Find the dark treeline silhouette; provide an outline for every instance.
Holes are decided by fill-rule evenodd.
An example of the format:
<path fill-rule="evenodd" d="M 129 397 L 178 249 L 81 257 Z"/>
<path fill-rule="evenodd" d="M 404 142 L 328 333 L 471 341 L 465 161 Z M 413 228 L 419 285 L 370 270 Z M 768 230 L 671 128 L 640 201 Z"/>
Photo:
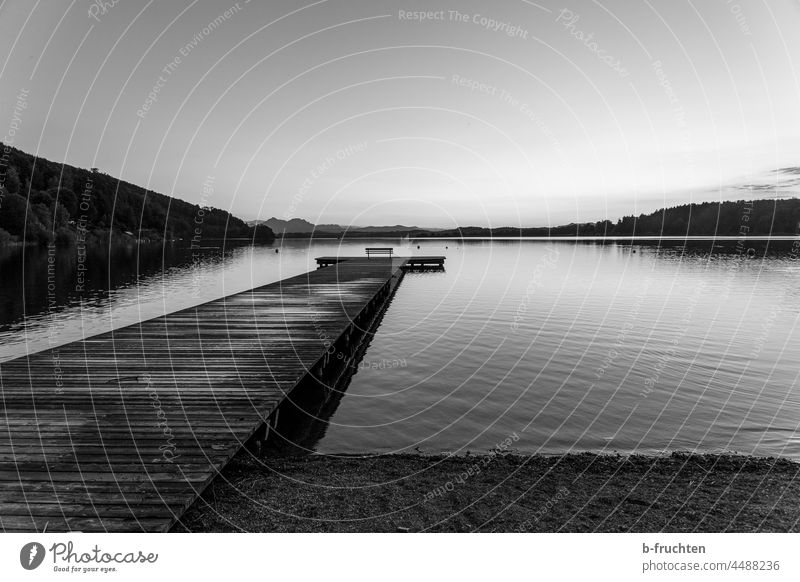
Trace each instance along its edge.
<path fill-rule="evenodd" d="M 466 227 L 441 231 L 410 233 L 418 237 L 500 237 L 537 236 L 547 237 L 584 236 L 689 236 L 794 235 L 800 233 L 800 199 L 791 199 L 694 203 L 659 210 L 650 214 L 642 214 L 638 216 L 626 216 L 616 221 L 603 221 L 566 225 L 550 228 L 546 227 L 526 228 L 502 227 L 498 228 Z"/>
<path fill-rule="evenodd" d="M 251 227 L 225 210 L 201 206 L 151 191 L 100 172 L 95 168 L 88 170 L 39 158 L 0 143 L 0 245 L 14 241 L 43 244 L 55 243 L 66 245 L 85 240 L 88 245 L 100 244 L 181 239 L 197 243 L 203 240 L 224 239 L 249 239 L 255 241 L 268 241 L 274 238 L 272 231 L 266 226 Z M 204 184 L 204 196 L 213 193 L 213 184 Z"/>
<path fill-rule="evenodd" d="M 312 232 L 299 232 L 282 234 L 287 238 L 326 238 L 372 238 L 376 236 L 421 238 L 498 237 L 538 236 L 549 237 L 594 236 L 741 236 L 794 235 L 800 233 L 800 198 L 791 198 L 784 200 L 740 200 L 733 202 L 706 202 L 663 208 L 652 213 L 635 216 L 625 216 L 616 221 L 606 220 L 595 222 L 575 223 L 552 227 L 519 228 L 508 226 L 493 228 L 470 226 L 441 230 L 408 229 L 394 231 L 384 230 L 378 234 L 373 231 L 349 230 L 345 232 L 326 232 L 322 226 Z"/>
<path fill-rule="evenodd" d="M 693 203 L 658 210 L 652 213 L 626 216 L 614 222 L 609 220 L 584 223 L 574 223 L 553 227 L 532 227 L 528 228 L 506 227 L 491 228 L 471 226 L 443 230 L 407 229 L 395 231 L 384 230 L 378 235 L 371 231 L 350 230 L 344 233 L 326 232 L 322 227 L 311 233 L 303 232 L 283 234 L 287 238 L 329 237 L 358 238 L 372 238 L 376 236 L 421 238 L 452 237 L 510 237 L 639 236 L 688 236 L 795 235 L 800 233 L 800 199 L 793 199 Z"/>

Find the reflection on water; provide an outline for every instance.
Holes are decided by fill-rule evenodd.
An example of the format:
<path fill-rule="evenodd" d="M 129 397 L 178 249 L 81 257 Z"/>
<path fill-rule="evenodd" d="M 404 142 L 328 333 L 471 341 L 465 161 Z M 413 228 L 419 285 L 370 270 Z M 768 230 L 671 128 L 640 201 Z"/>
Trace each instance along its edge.
<path fill-rule="evenodd" d="M 17 248 L 0 252 L 0 362 L 167 313 L 306 272 L 313 267 L 307 241 L 258 246 L 224 245 L 221 240 L 217 246 L 210 242 L 201 248 L 192 249 L 185 244 L 145 245 L 117 248 L 110 252 L 106 249 L 95 249 L 79 260 L 76 249 Z M 327 251 L 336 252 L 336 241 L 328 241 L 317 245 Z"/>
<path fill-rule="evenodd" d="M 355 343 L 353 352 L 347 354 L 347 359 L 332 358 L 324 378 L 320 379 L 311 374 L 307 375 L 288 396 L 281 405 L 278 420 L 263 452 L 270 456 L 300 456 L 310 454 L 316 451 L 328 428 L 354 376 L 363 362 L 363 357 L 382 318 L 379 312 L 377 318 Z"/>
<path fill-rule="evenodd" d="M 365 246 L 393 246 L 402 254 L 445 254 L 447 271 L 434 273 L 408 273 L 344 393 L 309 388 L 296 396 L 296 406 L 281 418 L 282 430 L 298 448 L 338 453 L 487 450 L 516 432 L 516 448 L 525 452 L 701 450 L 800 456 L 800 416 L 798 322 L 800 311 L 800 270 L 790 242 L 737 249 L 735 242 L 697 241 L 691 245 L 625 241 L 559 242 L 506 240 L 328 241 L 288 241 L 276 246 L 209 248 L 194 252 L 178 245 L 124 250 L 87 256 L 83 290 L 76 289 L 78 259 L 60 251 L 50 258 L 46 249 L 18 249 L 0 254 L 0 361 L 312 270 L 315 255 L 362 254 Z"/>
<path fill-rule="evenodd" d="M 689 247 L 646 244 L 474 242 L 449 253 L 444 274 L 407 274 L 365 359 L 371 360 L 405 359 L 407 367 L 380 369 L 364 367 L 356 374 L 319 448 L 320 452 L 401 451 L 486 451 L 516 432 L 520 439 L 514 444 L 520 451 L 556 453 L 571 450 L 638 452 L 695 449 L 800 457 L 800 412 L 798 328 L 800 309 L 800 266 L 790 252 L 791 244 L 748 246 L 753 252 L 739 253 L 734 242 L 721 247 L 710 240 Z"/>

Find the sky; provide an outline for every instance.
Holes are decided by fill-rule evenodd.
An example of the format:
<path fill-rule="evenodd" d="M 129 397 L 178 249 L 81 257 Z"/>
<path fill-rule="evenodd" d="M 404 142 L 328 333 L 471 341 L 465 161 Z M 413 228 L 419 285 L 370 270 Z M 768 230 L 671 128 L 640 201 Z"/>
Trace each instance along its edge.
<path fill-rule="evenodd" d="M 800 1 L 566 0 L 559 3 L 507 0 L 491 3 L 464 0 L 412 2 L 332 0 L 286 1 L 4 0 L 0 8 L 0 139 L 25 151 L 81 167 L 91 167 L 159 192 L 230 211 L 241 218 L 303 218 L 316 223 L 449 226 L 551 225 L 609 219 L 691 201 L 791 196 L 800 191 L 796 167 L 800 165 Z"/>

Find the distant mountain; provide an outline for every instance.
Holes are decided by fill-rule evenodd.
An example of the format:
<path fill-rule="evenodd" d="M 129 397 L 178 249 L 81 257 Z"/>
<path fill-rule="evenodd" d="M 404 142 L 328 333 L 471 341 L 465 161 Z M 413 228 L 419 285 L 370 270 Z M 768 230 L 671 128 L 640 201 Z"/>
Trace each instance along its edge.
<path fill-rule="evenodd" d="M 308 233 L 313 232 L 317 229 L 315 225 L 303 219 L 295 218 L 287 221 L 273 217 L 265 221 L 260 220 L 250 221 L 246 224 L 250 226 L 258 226 L 263 225 L 269 228 L 277 235 L 284 233 Z"/>
<path fill-rule="evenodd" d="M 316 225 L 303 219 L 295 218 L 288 220 L 284 220 L 273 217 L 267 220 L 258 220 L 248 221 L 249 226 L 265 225 L 278 235 L 283 234 L 312 233 L 323 234 L 328 233 L 332 234 L 351 233 L 374 233 L 372 234 L 415 232 L 422 230 L 433 231 L 438 229 L 420 229 L 419 227 L 398 225 L 392 226 L 372 226 L 360 227 L 354 226 L 346 227 L 336 224 L 322 224 Z"/>
<path fill-rule="evenodd" d="M 409 236 L 417 238 L 434 237 L 516 237 L 527 236 L 546 237 L 605 236 L 689 236 L 797 235 L 800 231 L 800 198 L 747 200 L 694 203 L 665 208 L 646 214 L 624 216 L 615 221 L 607 220 L 583 223 L 575 223 L 553 227 L 508 227 L 490 228 L 475 226 L 468 226 L 451 229 L 428 229 L 398 225 L 386 226 L 352 227 L 347 229 L 344 237 L 367 238 L 371 236 Z M 338 225 L 318 225 L 313 232 L 319 234 L 329 233 L 341 235 L 346 229 Z M 800 168 L 781 169 L 800 183 Z M 285 231 L 287 237 L 302 238 L 312 231 Z M 283 231 L 271 225 L 274 231 L 280 235 Z M 312 226 L 307 221 L 297 221 Z M 268 225 L 275 224 L 265 221 Z"/>

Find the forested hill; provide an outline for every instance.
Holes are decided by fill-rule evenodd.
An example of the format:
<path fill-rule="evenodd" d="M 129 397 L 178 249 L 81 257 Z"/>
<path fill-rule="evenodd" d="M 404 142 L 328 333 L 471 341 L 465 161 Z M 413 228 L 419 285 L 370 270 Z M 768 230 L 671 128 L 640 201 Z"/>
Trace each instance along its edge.
<path fill-rule="evenodd" d="M 694 203 L 659 210 L 653 213 L 622 217 L 615 222 L 607 221 L 576 223 L 551 228 L 545 227 L 525 228 L 503 227 L 497 228 L 467 227 L 430 233 L 417 233 L 416 236 L 446 237 L 499 236 L 549 236 L 553 237 L 578 236 L 739 236 L 800 235 L 800 199 L 791 199 Z"/>
<path fill-rule="evenodd" d="M 13 241 L 66 244 L 85 239 L 87 243 L 130 242 L 141 240 L 155 241 L 180 239 L 197 242 L 204 240 L 237 238 L 264 241 L 273 240 L 272 230 L 264 226 L 252 227 L 224 210 L 194 204 L 151 191 L 113 177 L 94 169 L 88 170 L 39 158 L 0 143 L 0 245 Z M 198 187 L 203 200 L 213 201 L 213 183 L 208 182 Z"/>

